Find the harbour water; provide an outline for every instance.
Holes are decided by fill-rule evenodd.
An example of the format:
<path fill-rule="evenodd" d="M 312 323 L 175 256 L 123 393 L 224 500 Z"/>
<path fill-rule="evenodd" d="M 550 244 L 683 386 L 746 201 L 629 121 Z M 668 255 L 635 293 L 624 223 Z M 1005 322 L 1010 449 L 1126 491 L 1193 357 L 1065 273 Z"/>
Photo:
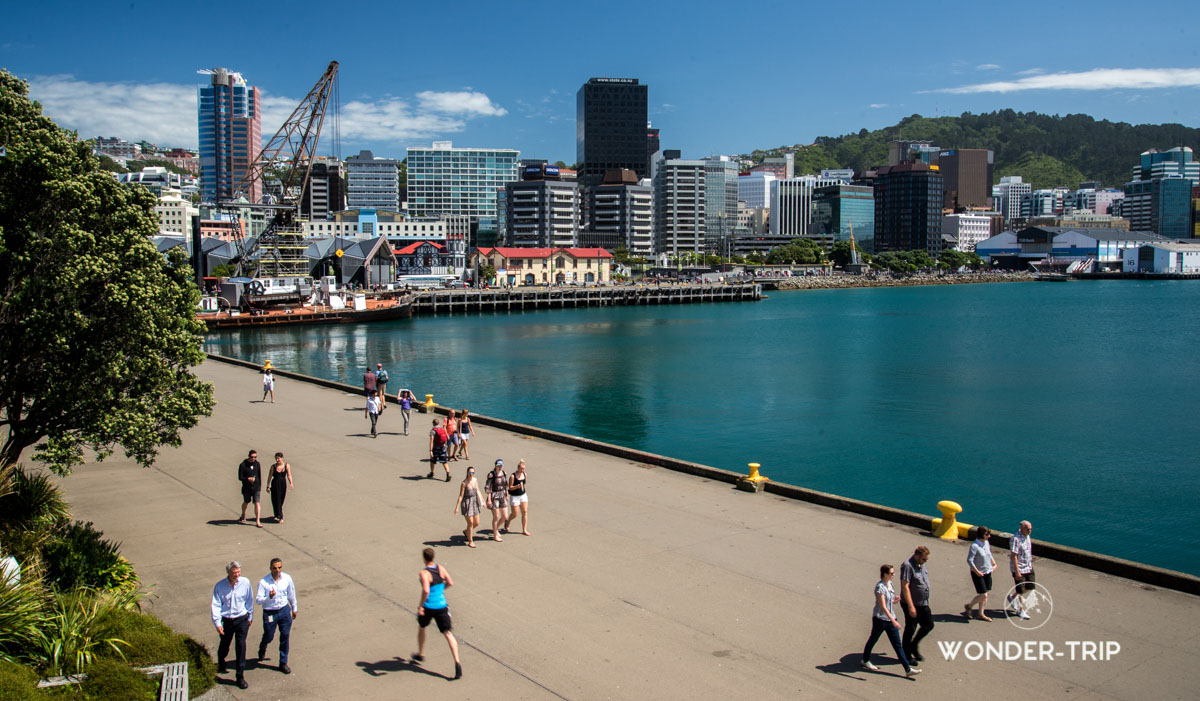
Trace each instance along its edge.
<path fill-rule="evenodd" d="M 952 498 L 965 507 L 960 519 L 1012 532 L 1023 517 L 1032 521 L 1038 538 L 1200 575 L 1200 562 L 1190 557 L 1190 537 L 1200 526 L 1200 461 L 1195 428 L 1200 404 L 1200 284 L 1175 281 L 1083 281 L 1064 284 L 1023 283 L 777 292 L 763 302 L 489 313 L 369 324 L 228 331 L 209 335 L 206 350 L 357 385 L 366 367 L 382 361 L 391 374 L 390 391 L 405 386 L 442 404 L 733 470 L 755 461 L 775 480 L 934 515 L 937 500 Z M 485 433 L 475 448 L 480 458 L 489 458 Z M 287 402 L 286 380 L 277 384 L 278 401 Z"/>

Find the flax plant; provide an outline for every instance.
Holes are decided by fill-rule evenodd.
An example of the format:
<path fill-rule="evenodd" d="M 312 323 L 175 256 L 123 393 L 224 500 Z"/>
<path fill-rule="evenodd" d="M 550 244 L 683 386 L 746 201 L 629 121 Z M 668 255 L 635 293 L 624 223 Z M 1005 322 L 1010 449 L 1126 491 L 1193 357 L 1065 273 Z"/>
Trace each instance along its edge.
<path fill-rule="evenodd" d="M 81 673 L 107 647 L 124 660 L 123 648 L 130 646 L 127 642 L 113 635 L 118 622 L 114 612 L 138 609 L 144 594 L 135 590 L 121 590 L 102 592 L 86 589 L 79 589 L 56 596 L 39 640 L 41 657 L 49 669 L 62 673 Z"/>
<path fill-rule="evenodd" d="M 0 577 L 0 659 L 12 662 L 36 659 L 34 651 L 40 648 L 41 637 L 47 621 L 46 600 L 41 580 L 30 572 L 25 572 L 19 582 Z"/>

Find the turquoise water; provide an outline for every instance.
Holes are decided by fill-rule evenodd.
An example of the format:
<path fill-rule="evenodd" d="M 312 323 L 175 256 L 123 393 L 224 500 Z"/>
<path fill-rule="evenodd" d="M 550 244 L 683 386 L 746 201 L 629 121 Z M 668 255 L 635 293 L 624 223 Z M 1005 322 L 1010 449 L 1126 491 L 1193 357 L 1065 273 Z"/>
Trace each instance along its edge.
<path fill-rule="evenodd" d="M 392 376 L 391 389 L 406 386 L 448 405 L 737 471 L 753 460 L 773 479 L 935 516 L 937 500 L 952 498 L 964 506 L 963 520 L 1013 532 L 1021 518 L 1034 522 L 1035 537 L 1200 575 L 1200 563 L 1188 557 L 1190 537 L 1200 526 L 1200 477 L 1195 425 L 1200 418 L 1200 284 L 1184 281 L 1081 281 L 1062 284 L 1028 283 L 784 292 L 758 303 L 550 310 L 441 317 L 362 325 L 221 332 L 209 337 L 207 350 L 358 385 L 368 363 L 383 362 Z"/>

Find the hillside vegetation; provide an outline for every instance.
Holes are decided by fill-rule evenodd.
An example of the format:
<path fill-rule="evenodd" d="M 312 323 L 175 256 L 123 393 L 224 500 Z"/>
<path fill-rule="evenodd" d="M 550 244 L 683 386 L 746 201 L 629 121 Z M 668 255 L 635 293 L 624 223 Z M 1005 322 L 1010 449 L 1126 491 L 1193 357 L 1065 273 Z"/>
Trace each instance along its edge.
<path fill-rule="evenodd" d="M 893 126 L 873 131 L 861 130 L 856 134 L 817 138 L 813 144 L 754 151 L 750 156 L 756 161 L 791 150 L 795 152 L 796 174 L 815 173 L 825 168 L 853 168 L 860 171 L 887 163 L 889 140 L 927 140 L 943 148 L 989 148 L 995 151 L 995 181 L 1006 175 L 1020 175 L 1036 189 L 1062 186 L 1075 188 L 1084 180 L 1097 180 L 1109 187 L 1119 187 L 1128 180 L 1140 153 L 1151 148 L 1165 149 L 1186 145 L 1200 152 L 1200 130 L 1177 124 L 1139 125 L 1095 119 L 1086 115 L 1048 115 L 1004 110 L 990 113 L 934 118 L 911 115 Z"/>

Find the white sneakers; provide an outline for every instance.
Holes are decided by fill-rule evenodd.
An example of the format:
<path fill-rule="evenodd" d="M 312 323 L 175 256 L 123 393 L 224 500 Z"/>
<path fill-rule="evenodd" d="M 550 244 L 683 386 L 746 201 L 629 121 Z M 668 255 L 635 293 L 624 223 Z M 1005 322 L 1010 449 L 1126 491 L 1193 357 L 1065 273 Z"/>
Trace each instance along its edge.
<path fill-rule="evenodd" d="M 910 678 L 920 674 L 922 670 L 918 668 L 911 668 L 906 672 L 905 676 Z"/>
<path fill-rule="evenodd" d="M 860 662 L 860 667 L 866 670 L 873 671 L 879 671 L 878 667 L 869 661 Z"/>

